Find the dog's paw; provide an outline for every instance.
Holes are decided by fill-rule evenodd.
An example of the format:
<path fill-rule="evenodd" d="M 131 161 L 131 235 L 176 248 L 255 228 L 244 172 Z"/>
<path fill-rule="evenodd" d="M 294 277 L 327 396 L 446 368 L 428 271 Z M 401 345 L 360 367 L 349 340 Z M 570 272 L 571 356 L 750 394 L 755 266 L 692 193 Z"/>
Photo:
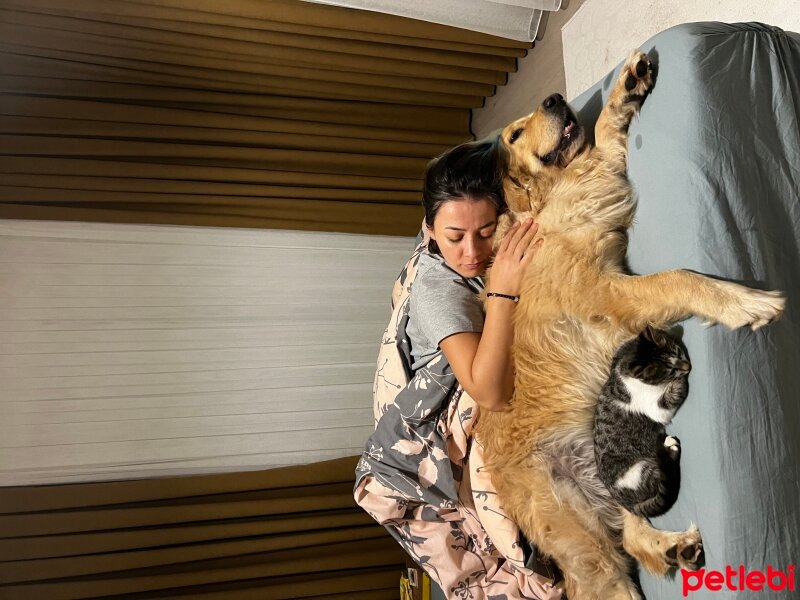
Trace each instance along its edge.
<path fill-rule="evenodd" d="M 716 319 L 732 329 L 748 326 L 755 330 L 779 318 L 785 309 L 786 299 L 783 293 L 775 291 L 763 291 L 750 288 L 727 282 L 723 284 L 733 299 Z"/>
<path fill-rule="evenodd" d="M 654 85 L 653 65 L 646 54 L 637 50 L 631 54 L 624 64 L 619 79 L 620 85 L 624 87 L 627 101 L 640 101 Z"/>
<path fill-rule="evenodd" d="M 704 560 L 704 552 L 702 540 L 699 530 L 693 523 L 687 532 L 680 534 L 676 534 L 678 537 L 673 545 L 669 547 L 666 553 L 667 563 L 674 569 L 679 569 L 696 570 L 703 566 Z"/>
<path fill-rule="evenodd" d="M 680 458 L 681 452 L 680 440 L 676 437 L 672 436 L 667 436 L 664 441 L 664 446 L 668 454 L 673 460 L 677 460 Z"/>

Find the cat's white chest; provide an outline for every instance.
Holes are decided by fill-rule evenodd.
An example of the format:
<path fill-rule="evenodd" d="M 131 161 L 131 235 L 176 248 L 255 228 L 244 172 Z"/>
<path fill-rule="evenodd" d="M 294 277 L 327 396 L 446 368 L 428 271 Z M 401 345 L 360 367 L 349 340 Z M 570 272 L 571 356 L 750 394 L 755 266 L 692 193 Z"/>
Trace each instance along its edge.
<path fill-rule="evenodd" d="M 656 385 L 650 385 L 632 377 L 622 376 L 621 379 L 628 391 L 631 398 L 630 403 L 618 402 L 618 405 L 627 411 L 644 414 L 654 421 L 661 423 L 665 425 L 671 421 L 675 413 L 675 409 L 667 409 L 659 407 L 659 401 L 665 393 L 668 384 Z"/>

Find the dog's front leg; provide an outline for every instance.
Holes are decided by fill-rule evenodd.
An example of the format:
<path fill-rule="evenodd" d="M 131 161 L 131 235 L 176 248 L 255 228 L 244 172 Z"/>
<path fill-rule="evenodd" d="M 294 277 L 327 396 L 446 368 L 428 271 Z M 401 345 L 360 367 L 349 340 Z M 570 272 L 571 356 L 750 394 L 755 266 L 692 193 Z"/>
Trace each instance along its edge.
<path fill-rule="evenodd" d="M 785 298 L 781 292 L 756 290 L 734 283 L 715 279 L 685 270 L 676 270 L 641 276 L 611 274 L 602 276 L 598 286 L 598 293 L 591 297 L 591 303 L 584 308 L 587 317 L 595 321 L 604 317 L 610 318 L 615 324 L 635 333 L 641 331 L 646 325 L 651 324 L 661 327 L 692 316 L 700 317 L 710 324 L 721 323 L 733 329 L 748 325 L 754 330 L 778 318 L 784 310 Z"/>
<path fill-rule="evenodd" d="M 595 127 L 596 147 L 602 151 L 608 164 L 612 164 L 618 172 L 625 172 L 627 168 L 627 153 L 628 131 L 631 121 L 641 105 L 642 101 L 653 85 L 654 81 L 652 65 L 647 55 L 639 51 L 634 51 L 626 61 L 606 104 L 599 117 Z"/>

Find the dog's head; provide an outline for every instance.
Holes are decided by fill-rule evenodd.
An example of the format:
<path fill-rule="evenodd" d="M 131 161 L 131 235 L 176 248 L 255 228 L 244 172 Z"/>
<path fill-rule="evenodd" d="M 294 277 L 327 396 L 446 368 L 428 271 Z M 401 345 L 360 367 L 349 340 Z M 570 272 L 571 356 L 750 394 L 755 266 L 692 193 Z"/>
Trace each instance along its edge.
<path fill-rule="evenodd" d="M 511 123 L 501 132 L 501 143 L 507 153 L 507 176 L 504 188 L 507 203 L 513 212 L 540 211 L 546 184 L 558 176 L 558 172 L 568 166 L 585 144 L 585 135 L 574 114 L 559 93 L 547 97 L 534 112 Z"/>

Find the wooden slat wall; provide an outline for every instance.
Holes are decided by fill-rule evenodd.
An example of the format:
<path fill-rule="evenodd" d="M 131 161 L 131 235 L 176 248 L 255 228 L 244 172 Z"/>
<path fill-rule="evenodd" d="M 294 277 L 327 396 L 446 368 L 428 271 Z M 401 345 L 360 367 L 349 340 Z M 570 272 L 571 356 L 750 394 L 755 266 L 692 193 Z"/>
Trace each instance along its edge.
<path fill-rule="evenodd" d="M 414 236 L 420 220 L 421 175 L 428 160 L 450 146 L 470 139 L 469 112 L 503 83 L 527 44 L 394 16 L 290 0 L 5 0 L 0 6 L 0 217 L 285 228 Z"/>
<path fill-rule="evenodd" d="M 241 599 L 340 598 L 374 600 L 397 598 L 398 577 L 405 558 L 398 544 L 363 511 L 355 505 L 351 494 L 356 457 L 299 467 L 249 473 L 106 483 L 0 489 L 0 597 L 6 600 L 93 598 L 99 597 L 132 598 L 179 597 Z"/>

